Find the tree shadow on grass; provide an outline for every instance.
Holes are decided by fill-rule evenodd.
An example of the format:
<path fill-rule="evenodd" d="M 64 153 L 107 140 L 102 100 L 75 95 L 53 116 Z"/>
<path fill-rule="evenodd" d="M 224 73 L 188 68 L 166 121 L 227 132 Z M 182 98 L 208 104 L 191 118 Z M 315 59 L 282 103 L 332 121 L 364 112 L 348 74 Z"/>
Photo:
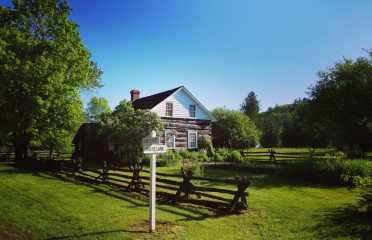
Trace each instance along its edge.
<path fill-rule="evenodd" d="M 126 192 L 122 189 L 115 187 L 87 182 L 81 180 L 77 181 L 59 174 L 50 173 L 50 175 L 46 174 L 34 174 L 40 177 L 47 178 L 54 178 L 74 184 L 83 185 L 90 188 L 91 192 L 88 194 L 96 193 L 103 194 L 112 197 L 131 203 L 137 207 L 144 207 L 148 206 L 148 192 Z M 224 216 L 218 212 L 212 209 L 201 207 L 197 207 L 193 205 L 187 204 L 179 204 L 181 203 L 174 204 L 169 201 L 169 199 L 163 197 L 160 191 L 157 195 L 157 203 L 158 201 L 157 209 L 163 211 L 176 215 L 183 217 L 183 221 L 196 220 L 203 220 L 207 218 L 212 218 Z M 174 208 L 168 208 L 171 204 Z"/>
<path fill-rule="evenodd" d="M 321 239 L 348 238 L 348 237 L 356 239 L 369 240 L 372 238 L 372 219 L 366 215 L 362 213 L 357 211 L 356 207 L 351 205 L 347 205 L 340 208 L 336 208 L 327 210 L 319 216 L 319 214 L 313 217 L 318 218 L 319 222 L 313 229 L 318 235 L 320 240 Z"/>
<path fill-rule="evenodd" d="M 107 234 L 120 233 L 131 233 L 136 235 L 135 239 L 151 239 L 155 238 L 166 239 L 172 239 L 176 238 L 180 231 L 182 232 L 182 226 L 177 225 L 173 222 L 169 222 L 157 221 L 156 226 L 156 231 L 151 233 L 149 231 L 149 221 L 139 221 L 128 225 L 127 229 L 110 230 L 90 232 L 81 234 L 72 234 L 70 235 L 47 238 L 44 240 L 51 240 L 70 239 L 91 238 L 95 236 L 101 238 L 107 238 Z M 130 236 L 125 236 L 126 240 Z"/>
<path fill-rule="evenodd" d="M 206 177 L 217 178 L 226 178 L 233 179 L 237 176 L 242 177 L 247 177 L 251 179 L 252 183 L 252 187 L 256 189 L 266 189 L 282 187 L 290 188 L 307 187 L 323 189 L 336 189 L 343 186 L 337 183 L 333 184 L 325 181 L 321 182 L 319 180 L 303 179 L 281 176 L 274 174 L 259 174 L 237 171 L 232 170 L 234 169 L 227 169 L 223 170 L 217 169 L 205 169 L 204 173 Z M 212 187 L 220 185 L 220 183 L 209 182 L 202 185 L 207 185 Z"/>
<path fill-rule="evenodd" d="M 25 173 L 30 173 L 34 176 L 56 181 L 61 180 L 73 184 L 82 185 L 91 188 L 91 192 L 86 194 L 99 193 L 125 201 L 133 204 L 134 207 L 144 207 L 148 206 L 148 191 L 136 192 L 124 192 L 125 185 L 121 188 L 98 184 L 97 184 L 92 180 L 83 180 L 78 177 L 73 179 L 72 175 L 65 175 L 53 172 L 30 170 Z M 176 192 L 165 195 L 159 191 L 157 195 L 158 203 L 157 209 L 182 217 L 183 218 L 177 221 L 202 220 L 209 218 L 213 218 L 225 216 L 225 213 L 215 207 L 208 206 L 208 204 L 201 206 L 189 203 L 179 203 L 175 204 L 169 196 L 174 194 Z M 12 168 L 11 171 L 23 171 L 16 168 Z"/>
<path fill-rule="evenodd" d="M 72 239 L 77 239 L 82 238 L 91 237 L 99 235 L 103 235 L 107 234 L 116 233 L 122 232 L 122 233 L 126 232 L 127 233 L 137 233 L 137 234 L 141 233 L 145 233 L 147 232 L 142 230 L 136 231 L 127 230 L 123 229 L 118 229 L 120 230 L 99 231 L 86 233 L 82 234 L 70 235 L 55 237 L 47 238 L 44 240 L 53 240 Z"/>
<path fill-rule="evenodd" d="M 207 218 L 217 217 L 222 216 L 216 212 L 212 209 L 208 209 L 209 213 L 205 211 L 201 211 L 202 207 L 196 208 L 195 206 L 188 204 L 182 204 L 178 203 L 176 204 L 172 204 L 173 208 L 166 207 L 172 203 L 159 192 L 158 191 L 157 197 L 157 201 L 159 204 L 155 207 L 159 210 L 167 212 L 176 215 L 184 217 L 183 221 L 184 220 L 203 220 Z M 97 192 L 103 194 L 120 199 L 125 201 L 130 202 L 137 206 L 143 207 L 147 207 L 149 204 L 148 192 L 123 192 L 122 190 L 105 186 L 101 186 L 88 184 L 87 186 L 91 188 L 93 192 Z M 115 191 L 115 193 L 112 192 Z"/>
<path fill-rule="evenodd" d="M 5 174 L 22 173 L 30 173 L 34 172 L 33 170 L 21 168 L 17 167 L 14 162 L 1 162 L 0 165 L 2 168 L 0 171 L 1 174 Z M 5 169 L 2 169 L 4 168 L 5 166 Z"/>

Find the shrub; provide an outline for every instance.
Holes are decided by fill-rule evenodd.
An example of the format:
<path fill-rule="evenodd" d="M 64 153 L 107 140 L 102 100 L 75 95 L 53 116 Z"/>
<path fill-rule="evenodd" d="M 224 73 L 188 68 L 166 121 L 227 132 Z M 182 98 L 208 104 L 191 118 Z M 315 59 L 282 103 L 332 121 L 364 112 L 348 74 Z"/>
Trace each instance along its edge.
<path fill-rule="evenodd" d="M 207 155 L 206 151 L 204 150 L 200 151 L 197 151 L 189 152 L 188 157 L 183 159 L 191 159 L 196 160 L 200 162 L 208 162 L 210 159 Z"/>
<path fill-rule="evenodd" d="M 186 173 L 191 172 L 192 176 L 196 177 L 200 177 L 204 175 L 203 170 L 204 170 L 203 166 L 199 161 L 192 159 L 184 159 L 182 162 L 182 163 L 184 170 Z"/>
<path fill-rule="evenodd" d="M 355 185 L 354 178 L 359 177 L 365 177 L 372 176 L 372 164 L 370 161 L 362 160 L 354 160 L 346 159 L 347 155 L 341 152 L 337 152 L 333 155 L 327 154 L 323 160 L 316 161 L 314 166 L 319 178 L 328 179 L 339 180 L 345 183 Z"/>
<path fill-rule="evenodd" d="M 163 166 L 173 166 L 177 165 L 180 161 L 181 160 L 178 154 L 176 154 L 171 150 L 165 153 L 161 154 L 158 155 L 157 165 L 160 167 Z"/>
<path fill-rule="evenodd" d="M 236 163 L 241 162 L 241 155 L 240 151 L 236 150 L 232 150 L 234 151 L 231 151 L 228 157 L 228 161 L 231 162 Z"/>
<path fill-rule="evenodd" d="M 184 159 L 191 158 L 192 156 L 192 152 L 189 151 L 185 149 L 182 149 L 178 151 L 178 154 Z"/>
<path fill-rule="evenodd" d="M 358 210 L 367 214 L 372 216 L 372 177 L 363 177 L 365 178 L 360 177 L 356 177 L 353 179 L 355 185 L 360 186 L 363 191 L 362 190 L 362 194 L 359 200 L 358 201 Z"/>
<path fill-rule="evenodd" d="M 247 116 L 238 111 L 225 109 L 221 108 L 213 109 L 213 114 L 217 121 L 212 123 L 212 131 L 213 141 L 215 145 L 220 147 L 239 148 L 245 148 L 257 144 L 259 141 L 260 136 L 260 132 L 257 128 L 252 120 Z"/>
<path fill-rule="evenodd" d="M 182 158 L 179 154 L 175 153 L 171 150 L 170 150 L 165 153 L 159 154 L 158 153 L 156 163 L 158 167 L 173 166 L 174 166 L 178 165 Z M 150 155 L 146 155 L 142 160 L 142 164 L 145 165 L 149 165 L 150 161 Z"/>
<path fill-rule="evenodd" d="M 203 162 L 209 162 L 210 160 L 210 159 L 206 153 L 204 152 L 198 152 L 198 154 L 196 154 L 196 157 L 198 161 Z"/>
<path fill-rule="evenodd" d="M 364 177 L 372 176 L 372 162 L 368 161 L 358 160 L 344 160 L 340 165 L 340 170 L 343 178 L 347 178 L 348 181 L 344 181 L 347 182 L 351 181 L 350 182 L 354 183 L 354 185 L 361 185 L 355 181 L 359 180 L 353 178 L 360 177 Z"/>
<path fill-rule="evenodd" d="M 359 148 L 355 147 L 351 149 L 350 149 L 347 154 L 349 158 L 356 159 L 362 159 L 364 154 L 363 150 Z"/>
<path fill-rule="evenodd" d="M 354 160 L 346 159 L 346 154 L 339 152 L 332 155 L 327 155 L 322 159 L 318 159 L 312 158 L 302 161 L 297 161 L 289 164 L 280 168 L 278 173 L 281 175 L 298 177 L 302 178 L 306 178 L 317 179 L 332 182 L 344 183 L 356 186 L 361 178 L 367 178 L 372 176 L 372 162 L 365 160 Z"/>
<path fill-rule="evenodd" d="M 225 148 L 220 148 L 215 152 L 220 155 L 226 160 L 228 158 L 229 154 L 229 150 Z"/>
<path fill-rule="evenodd" d="M 372 185 L 367 186 L 369 187 L 365 187 L 361 197 L 358 202 L 358 207 L 360 211 L 372 216 Z"/>
<path fill-rule="evenodd" d="M 215 153 L 215 150 L 212 143 L 211 137 L 209 135 L 203 134 L 202 136 L 201 134 L 199 145 L 200 149 L 205 150 L 207 154 L 209 157 L 213 157 Z"/>
<path fill-rule="evenodd" d="M 225 157 L 222 155 L 218 153 L 215 153 L 214 157 L 214 161 L 217 162 L 221 162 L 225 161 Z"/>
<path fill-rule="evenodd" d="M 180 161 L 183 159 L 182 154 L 181 156 L 178 152 L 174 152 L 174 156 L 177 162 L 180 163 Z"/>

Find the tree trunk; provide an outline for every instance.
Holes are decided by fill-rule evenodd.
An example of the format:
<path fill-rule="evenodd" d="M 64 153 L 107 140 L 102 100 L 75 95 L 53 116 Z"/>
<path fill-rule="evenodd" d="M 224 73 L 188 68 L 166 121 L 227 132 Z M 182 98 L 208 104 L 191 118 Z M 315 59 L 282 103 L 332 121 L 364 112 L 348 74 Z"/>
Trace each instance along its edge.
<path fill-rule="evenodd" d="M 233 143 L 232 144 L 232 139 L 229 139 L 228 141 L 230 149 L 232 149 Z"/>
<path fill-rule="evenodd" d="M 49 160 L 53 159 L 52 158 L 52 156 L 54 148 L 54 144 L 53 143 L 50 145 L 49 152 Z"/>
<path fill-rule="evenodd" d="M 15 154 L 15 160 L 17 161 L 21 160 L 27 156 L 28 144 L 26 140 L 22 139 L 17 139 L 14 144 Z"/>

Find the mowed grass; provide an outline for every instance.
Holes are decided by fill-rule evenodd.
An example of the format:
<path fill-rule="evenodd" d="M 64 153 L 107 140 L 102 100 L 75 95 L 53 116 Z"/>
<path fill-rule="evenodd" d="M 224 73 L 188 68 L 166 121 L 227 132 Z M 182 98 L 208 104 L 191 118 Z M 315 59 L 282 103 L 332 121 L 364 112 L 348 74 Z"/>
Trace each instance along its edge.
<path fill-rule="evenodd" d="M 372 221 L 354 211 L 354 207 L 359 195 L 359 191 L 342 187 L 326 186 L 309 182 L 283 179 L 268 175 L 258 175 L 244 174 L 251 177 L 254 185 L 248 190 L 251 195 L 248 199 L 251 208 L 243 214 L 225 216 L 204 208 L 187 204 L 177 205 L 159 201 L 157 205 L 157 232 L 152 234 L 147 233 L 148 199 L 142 195 L 122 192 L 105 186 L 80 183 L 45 172 L 36 172 L 17 169 L 10 163 L 0 163 L 0 239 L 215 239 L 369 239 L 372 235 Z M 205 175 L 210 177 L 233 178 L 236 174 L 243 175 L 243 173 L 224 170 L 206 170 Z M 174 167 L 158 168 L 159 172 L 178 173 L 179 170 Z M 217 187 L 228 186 L 221 184 L 212 184 Z M 228 187 L 234 190 L 234 185 Z"/>

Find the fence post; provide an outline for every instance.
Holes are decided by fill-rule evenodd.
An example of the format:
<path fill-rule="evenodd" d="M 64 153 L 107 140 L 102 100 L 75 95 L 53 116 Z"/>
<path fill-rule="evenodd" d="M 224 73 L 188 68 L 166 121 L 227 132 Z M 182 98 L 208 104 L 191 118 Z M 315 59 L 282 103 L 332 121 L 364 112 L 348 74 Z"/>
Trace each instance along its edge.
<path fill-rule="evenodd" d="M 97 180 L 101 177 L 102 177 L 102 183 L 106 183 L 109 182 L 109 167 L 106 160 L 103 161 L 103 166 L 101 174 L 99 176 L 95 178 L 94 182 L 95 184 Z"/>
<path fill-rule="evenodd" d="M 230 205 L 227 210 L 229 214 L 230 213 L 231 213 L 239 202 L 239 199 L 241 199 L 240 206 L 247 210 L 248 206 L 245 195 L 244 194 L 246 189 L 251 185 L 251 181 L 247 178 L 245 177 L 241 177 L 243 178 L 236 177 L 235 179 L 237 187 L 238 187 L 237 191 Z"/>
<path fill-rule="evenodd" d="M 136 191 L 137 190 L 141 189 L 141 185 L 143 189 L 144 187 L 144 185 L 142 181 L 140 176 L 140 172 L 142 169 L 143 165 L 141 166 L 138 165 L 140 164 L 135 164 L 132 166 L 133 165 L 129 166 L 129 167 L 132 172 L 132 179 L 128 186 L 126 187 L 125 191 L 129 191 L 132 189 Z"/>
<path fill-rule="evenodd" d="M 273 149 L 268 149 L 269 155 L 270 153 L 269 159 L 270 157 L 269 161 L 271 161 L 269 162 L 276 161 L 275 152 L 275 150 Z"/>
<path fill-rule="evenodd" d="M 74 165 L 73 176 L 74 177 L 75 177 L 75 173 L 77 172 L 79 173 L 83 171 L 82 168 L 82 160 L 81 156 L 79 156 L 75 155 L 73 158 Z"/>
<path fill-rule="evenodd" d="M 181 168 L 181 172 L 183 180 L 183 182 L 181 183 L 179 188 L 176 193 L 174 201 L 178 201 L 181 197 L 182 191 L 185 195 L 183 197 L 184 201 L 185 200 L 189 199 L 189 195 L 191 194 L 195 194 L 198 198 L 202 197 L 196 192 L 196 187 L 191 183 L 192 173 L 193 172 L 187 172 L 186 174 L 182 166 Z"/>

